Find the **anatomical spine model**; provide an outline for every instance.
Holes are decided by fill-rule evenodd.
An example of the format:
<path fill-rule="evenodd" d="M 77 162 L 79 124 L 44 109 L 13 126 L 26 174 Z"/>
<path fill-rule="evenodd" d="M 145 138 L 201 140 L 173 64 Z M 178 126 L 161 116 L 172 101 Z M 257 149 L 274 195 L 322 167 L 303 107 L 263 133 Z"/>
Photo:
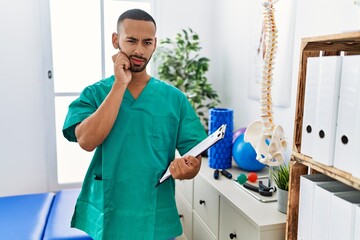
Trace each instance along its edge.
<path fill-rule="evenodd" d="M 272 99 L 271 92 L 275 56 L 277 47 L 277 29 L 275 24 L 274 11 L 273 5 L 279 0 L 266 0 L 263 2 L 264 10 L 264 19 L 265 41 L 265 52 L 264 61 L 261 84 L 260 102 L 261 116 L 261 121 L 253 121 L 247 128 L 244 135 L 244 140 L 252 145 L 256 152 L 256 159 L 266 165 L 273 166 L 281 165 L 284 161 L 284 154 L 287 145 L 284 136 L 283 128 L 279 125 L 275 125 L 273 121 Z"/>

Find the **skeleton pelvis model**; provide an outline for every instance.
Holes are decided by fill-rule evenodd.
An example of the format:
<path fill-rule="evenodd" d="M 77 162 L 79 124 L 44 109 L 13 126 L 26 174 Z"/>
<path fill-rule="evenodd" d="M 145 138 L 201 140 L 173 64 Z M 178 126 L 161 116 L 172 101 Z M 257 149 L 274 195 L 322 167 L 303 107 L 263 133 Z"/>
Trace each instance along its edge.
<path fill-rule="evenodd" d="M 256 154 L 256 159 L 262 163 L 271 166 L 277 166 L 282 164 L 285 160 L 283 155 L 286 149 L 287 145 L 284 135 L 283 128 L 279 125 L 276 126 L 270 135 L 266 135 L 263 130 L 263 123 L 260 121 L 255 121 L 249 125 L 246 130 L 244 134 L 244 141 L 249 142 L 255 150 Z"/>
<path fill-rule="evenodd" d="M 274 11 L 273 5 L 278 1 L 276 0 L 267 0 L 263 1 L 264 11 L 265 45 L 266 49 L 262 74 L 260 98 L 261 121 L 255 121 L 248 126 L 244 134 L 244 140 L 250 143 L 257 153 L 256 159 L 262 163 L 271 166 L 276 166 L 281 165 L 284 161 L 284 157 L 283 155 L 287 146 L 284 136 L 284 132 L 282 127 L 278 125 L 274 126 L 273 119 L 272 100 L 271 91 L 274 63 L 277 46 L 277 35 L 278 31 L 275 24 Z"/>

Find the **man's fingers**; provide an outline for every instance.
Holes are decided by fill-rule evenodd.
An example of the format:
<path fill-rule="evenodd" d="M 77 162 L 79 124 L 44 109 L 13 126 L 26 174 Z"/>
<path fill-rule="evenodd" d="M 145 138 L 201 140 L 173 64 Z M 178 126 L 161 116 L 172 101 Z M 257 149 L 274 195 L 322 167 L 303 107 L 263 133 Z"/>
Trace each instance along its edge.
<path fill-rule="evenodd" d="M 200 160 L 192 156 L 184 156 L 186 157 L 174 159 L 170 165 L 170 172 L 173 178 L 176 179 L 189 179 L 194 177 L 197 173 L 200 167 Z"/>
<path fill-rule="evenodd" d="M 169 167 L 170 167 L 170 172 L 173 178 L 177 178 L 181 177 L 184 173 L 184 167 L 182 162 L 184 162 L 183 159 L 174 159 L 176 160 L 172 161 Z"/>
<path fill-rule="evenodd" d="M 179 171 L 176 170 L 179 168 L 176 163 L 176 160 L 174 160 L 170 165 L 169 167 L 170 171 L 171 174 L 173 178 L 177 178 L 179 174 Z"/>
<path fill-rule="evenodd" d="M 191 156 L 187 156 L 183 158 L 182 158 L 177 161 L 177 164 L 179 169 L 178 171 L 182 174 L 187 174 L 188 172 L 192 172 L 194 168 L 195 169 L 198 168 L 199 164 L 198 160 L 195 158 Z"/>
<path fill-rule="evenodd" d="M 186 156 L 184 157 L 186 165 L 195 167 L 195 168 L 199 166 L 200 162 L 199 159 L 196 158 L 192 156 Z"/>
<path fill-rule="evenodd" d="M 118 53 L 113 55 L 112 58 L 112 59 L 114 63 L 116 62 L 120 62 L 127 68 L 129 67 L 130 63 L 130 61 L 127 55 L 123 52 L 119 51 Z"/>
<path fill-rule="evenodd" d="M 121 53 L 121 51 L 119 51 L 119 52 L 113 55 L 112 58 L 113 62 L 115 63 L 118 57 L 120 57 Z"/>

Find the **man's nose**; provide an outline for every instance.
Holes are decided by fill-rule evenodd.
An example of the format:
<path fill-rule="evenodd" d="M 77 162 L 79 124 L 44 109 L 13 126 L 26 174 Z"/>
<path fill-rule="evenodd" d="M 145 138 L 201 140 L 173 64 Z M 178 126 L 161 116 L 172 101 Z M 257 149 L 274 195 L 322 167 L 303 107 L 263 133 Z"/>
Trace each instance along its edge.
<path fill-rule="evenodd" d="M 144 48 L 141 43 L 138 43 L 135 48 L 135 54 L 141 56 L 144 54 Z"/>

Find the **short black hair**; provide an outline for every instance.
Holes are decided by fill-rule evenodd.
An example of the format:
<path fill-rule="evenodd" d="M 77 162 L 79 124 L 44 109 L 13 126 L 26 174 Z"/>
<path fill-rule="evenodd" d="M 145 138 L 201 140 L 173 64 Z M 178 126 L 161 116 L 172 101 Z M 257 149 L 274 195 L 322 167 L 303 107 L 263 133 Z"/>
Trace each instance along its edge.
<path fill-rule="evenodd" d="M 120 15 L 118 19 L 117 24 L 118 30 L 120 25 L 125 19 L 137 20 L 150 21 L 154 23 L 156 30 L 156 23 L 152 16 L 145 11 L 140 9 L 131 9 L 124 12 Z"/>

